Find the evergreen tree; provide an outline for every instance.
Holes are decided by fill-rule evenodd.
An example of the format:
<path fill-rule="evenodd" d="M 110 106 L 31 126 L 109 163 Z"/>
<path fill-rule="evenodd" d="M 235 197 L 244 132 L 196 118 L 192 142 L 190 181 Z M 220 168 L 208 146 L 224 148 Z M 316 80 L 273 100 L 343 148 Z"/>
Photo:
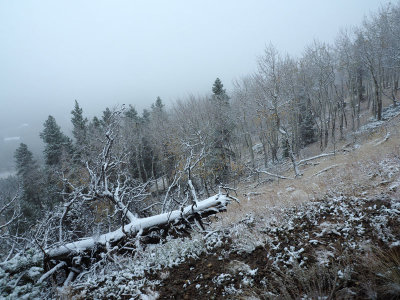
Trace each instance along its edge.
<path fill-rule="evenodd" d="M 96 138 L 102 131 L 103 127 L 102 121 L 96 116 L 94 116 L 92 120 L 89 123 L 87 128 L 88 134 L 87 132 L 87 137 L 90 136 L 90 139 Z M 88 145 L 90 149 L 92 147 L 90 147 L 92 143 L 90 141 L 88 137 Z"/>
<path fill-rule="evenodd" d="M 152 167 L 151 172 L 153 178 L 159 177 L 163 172 L 163 161 L 166 156 L 167 148 L 167 144 L 165 140 L 165 135 L 162 133 L 167 123 L 167 115 L 164 109 L 164 105 L 160 97 L 157 97 L 155 103 L 151 105 L 151 123 L 149 131 L 150 133 L 150 144 L 152 156 L 151 159 L 151 165 Z M 158 185 L 157 188 L 158 191 Z"/>
<path fill-rule="evenodd" d="M 289 157 L 289 153 L 290 147 L 289 143 L 287 139 L 283 139 L 285 140 L 282 140 L 282 156 L 283 158 L 287 158 Z"/>
<path fill-rule="evenodd" d="M 161 98 L 158 96 L 154 104 L 151 105 L 151 108 L 153 112 L 161 112 L 163 110 L 164 106 L 164 104 L 162 102 Z"/>
<path fill-rule="evenodd" d="M 217 128 L 218 132 L 218 139 L 220 139 L 222 144 L 221 146 L 227 146 L 230 142 L 230 135 L 232 131 L 233 123 L 229 120 L 230 110 L 229 97 L 227 95 L 222 83 L 218 77 L 214 83 L 212 89 L 213 93 L 212 97 L 212 101 L 215 108 L 214 113 L 215 111 L 215 120 L 218 126 Z"/>
<path fill-rule="evenodd" d="M 34 223 L 40 216 L 42 211 L 41 207 L 42 205 L 42 182 L 39 168 L 36 162 L 33 158 L 32 152 L 28 150 L 27 144 L 21 143 L 14 153 L 17 173 L 21 186 L 22 186 L 21 203 L 22 212 L 27 223 L 22 229 L 26 229 L 29 225 Z"/>
<path fill-rule="evenodd" d="M 135 121 L 138 119 L 138 114 L 135 108 L 130 104 L 129 103 L 129 108 L 124 112 L 125 116 L 128 120 Z"/>
<path fill-rule="evenodd" d="M 313 116 L 311 108 L 309 103 L 307 104 L 300 105 L 302 106 L 300 117 L 300 133 L 302 144 L 303 147 L 308 145 L 316 141 L 317 140 L 315 128 L 315 120 Z"/>
<path fill-rule="evenodd" d="M 17 175 L 23 178 L 26 178 L 31 171 L 31 170 L 35 168 L 36 164 L 37 163 L 33 160 L 33 156 L 32 153 L 28 148 L 26 144 L 22 143 L 21 143 L 19 147 L 15 150 L 14 156 L 16 164 Z"/>
<path fill-rule="evenodd" d="M 223 85 L 220 79 L 218 78 L 217 77 L 214 83 L 212 89 L 212 93 L 213 91 L 214 96 L 219 97 L 226 96 L 226 91 L 223 87 Z"/>
<path fill-rule="evenodd" d="M 212 89 L 213 94 L 211 100 L 214 107 L 214 117 L 213 115 L 214 123 L 214 148 L 213 155 L 211 155 L 211 163 L 216 175 L 216 181 L 219 182 L 227 181 L 230 171 L 230 161 L 234 153 L 230 150 L 231 146 L 231 135 L 234 125 L 230 117 L 230 109 L 229 98 L 220 79 L 218 77 L 214 83 Z"/>
<path fill-rule="evenodd" d="M 88 119 L 83 117 L 83 111 L 76 99 L 74 108 L 71 112 L 72 116 L 71 120 L 73 127 L 73 128 L 72 132 L 75 139 L 77 145 L 82 145 L 86 143 L 87 127 Z"/>
<path fill-rule="evenodd" d="M 140 125 L 141 134 L 140 137 L 141 153 L 140 157 L 142 165 L 142 173 L 143 181 L 147 181 L 151 177 L 152 171 L 152 162 L 153 152 L 149 138 L 148 130 L 151 120 L 151 114 L 149 110 L 143 109 Z"/>
<path fill-rule="evenodd" d="M 94 116 L 91 122 L 91 123 L 93 127 L 98 128 L 101 126 L 101 121 L 95 116 Z"/>
<path fill-rule="evenodd" d="M 150 112 L 146 109 L 144 109 L 142 113 L 142 115 L 141 120 L 143 124 L 148 124 L 150 121 Z"/>
<path fill-rule="evenodd" d="M 58 126 L 54 117 L 50 115 L 44 124 L 44 130 L 40 133 L 40 137 L 41 137 L 45 144 L 44 154 L 45 156 L 45 161 L 48 166 L 52 166 L 60 164 L 63 152 L 71 153 L 72 149 L 72 144 L 71 140 L 62 133 L 60 127 Z"/>
<path fill-rule="evenodd" d="M 140 151 L 139 152 L 141 146 L 140 139 L 140 118 L 136 109 L 130 104 L 128 108 L 124 113 L 125 117 L 124 130 L 124 134 L 126 143 L 126 147 L 128 151 L 128 157 L 129 161 L 128 168 L 130 173 L 133 178 L 138 178 L 142 179 L 141 177 Z"/>
<path fill-rule="evenodd" d="M 76 99 L 74 108 L 71 112 L 72 117 L 71 120 L 73 127 L 72 132 L 75 139 L 74 159 L 77 163 L 82 156 L 88 150 L 84 151 L 87 145 L 87 140 L 88 128 L 87 124 L 88 122 L 87 118 L 83 118 L 83 111 Z"/>
<path fill-rule="evenodd" d="M 101 121 L 103 126 L 105 127 L 109 125 L 111 118 L 112 114 L 111 110 L 107 107 L 103 112 L 102 121 Z"/>

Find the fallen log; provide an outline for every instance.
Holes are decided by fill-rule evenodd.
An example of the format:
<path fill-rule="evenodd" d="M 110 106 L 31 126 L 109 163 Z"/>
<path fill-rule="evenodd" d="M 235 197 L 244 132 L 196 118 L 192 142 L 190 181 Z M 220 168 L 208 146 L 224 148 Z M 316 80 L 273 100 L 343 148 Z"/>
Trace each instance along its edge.
<path fill-rule="evenodd" d="M 125 237 L 132 237 L 140 233 L 142 236 L 153 229 L 167 225 L 173 225 L 183 221 L 184 222 L 191 219 L 196 220 L 226 210 L 226 206 L 232 199 L 230 196 L 222 194 L 218 194 L 195 204 L 184 207 L 178 210 L 149 217 L 137 219 L 130 223 L 114 231 L 96 237 L 89 237 L 76 241 L 71 242 L 63 245 L 46 249 L 45 252 L 47 259 L 53 259 L 64 260 L 71 256 L 87 251 L 100 246 L 106 247 L 113 246 Z"/>
<path fill-rule="evenodd" d="M 386 142 L 389 138 L 391 134 L 389 133 L 391 132 L 387 132 L 386 136 L 381 140 L 375 143 L 375 146 L 378 146 Z"/>
<path fill-rule="evenodd" d="M 294 178 L 287 177 L 277 174 L 271 173 L 267 171 L 258 169 L 257 169 L 253 171 L 256 171 L 254 172 L 265 174 L 269 176 L 274 177 L 281 179 L 287 179 L 291 180 Z"/>
<path fill-rule="evenodd" d="M 311 157 L 298 161 L 298 165 L 300 165 L 310 161 L 313 160 L 324 157 L 335 155 L 334 151 L 329 153 L 325 153 L 312 157 Z"/>
<path fill-rule="evenodd" d="M 341 165 L 343 164 L 336 164 L 332 165 L 318 172 L 311 176 L 314 177 L 319 176 L 321 174 L 328 171 Z"/>

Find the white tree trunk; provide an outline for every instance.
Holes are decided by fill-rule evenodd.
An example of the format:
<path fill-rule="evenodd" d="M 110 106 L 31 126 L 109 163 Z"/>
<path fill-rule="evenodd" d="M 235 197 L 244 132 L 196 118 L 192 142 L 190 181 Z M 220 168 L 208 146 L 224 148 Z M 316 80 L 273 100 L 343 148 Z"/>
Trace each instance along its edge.
<path fill-rule="evenodd" d="M 107 243 L 116 242 L 120 240 L 127 235 L 134 235 L 143 230 L 163 225 L 181 220 L 182 218 L 186 218 L 196 213 L 215 212 L 219 212 L 225 210 L 227 205 L 232 199 L 228 196 L 223 194 L 219 194 L 202 201 L 199 201 L 196 206 L 190 205 L 178 210 L 149 217 L 146 218 L 136 219 L 132 222 L 120 228 L 115 231 L 100 235 L 97 238 L 93 237 L 89 237 L 60 246 L 48 249 L 45 252 L 50 259 L 88 250 L 92 248 L 96 245 L 101 245 L 105 246 Z"/>

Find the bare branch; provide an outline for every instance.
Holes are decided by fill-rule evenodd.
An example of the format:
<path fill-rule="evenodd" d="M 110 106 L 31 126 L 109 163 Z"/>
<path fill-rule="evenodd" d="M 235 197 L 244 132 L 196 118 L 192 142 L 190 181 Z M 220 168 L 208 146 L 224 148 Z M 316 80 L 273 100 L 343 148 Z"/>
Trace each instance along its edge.
<path fill-rule="evenodd" d="M 312 160 L 313 160 L 324 157 L 335 155 L 335 153 L 333 152 L 329 153 L 325 153 L 312 157 L 311 157 L 298 161 L 298 165 L 300 165 Z"/>
<path fill-rule="evenodd" d="M 265 174 L 267 175 L 281 179 L 285 179 L 292 180 L 295 178 L 286 177 L 281 175 L 271 173 L 267 171 L 258 169 L 253 169 L 254 172 L 259 173 Z"/>
<path fill-rule="evenodd" d="M 314 177 L 319 176 L 319 175 L 332 169 L 341 165 L 342 164 L 337 164 L 330 166 L 318 172 L 311 176 Z"/>
<path fill-rule="evenodd" d="M 41 276 L 38 281 L 39 284 L 43 282 L 45 280 L 55 272 L 59 269 L 66 265 L 65 261 L 61 262 L 54 267 L 50 270 Z"/>

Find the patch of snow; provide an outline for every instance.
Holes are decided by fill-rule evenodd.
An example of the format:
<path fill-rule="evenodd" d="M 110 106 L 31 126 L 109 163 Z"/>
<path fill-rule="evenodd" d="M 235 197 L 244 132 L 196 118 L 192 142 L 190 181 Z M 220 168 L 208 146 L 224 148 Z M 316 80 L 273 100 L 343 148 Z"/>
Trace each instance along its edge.
<path fill-rule="evenodd" d="M 392 247 L 396 247 L 400 246 L 400 241 L 396 241 L 390 244 L 391 249 Z"/>
<path fill-rule="evenodd" d="M 333 252 L 328 250 L 318 250 L 317 252 L 316 250 L 316 255 L 318 262 L 318 264 L 325 266 L 328 266 L 332 258 L 336 257 L 335 256 Z"/>
<path fill-rule="evenodd" d="M 223 273 L 219 275 L 213 278 L 212 277 L 212 282 L 217 285 L 219 286 L 220 285 L 224 284 L 224 282 L 229 281 L 232 277 L 232 275 L 231 274 Z"/>
<path fill-rule="evenodd" d="M 395 106 L 391 105 L 389 107 L 383 108 L 382 115 L 382 121 L 379 121 L 373 118 L 369 120 L 372 121 L 363 126 L 362 125 L 358 131 L 359 132 L 368 131 L 379 127 L 386 121 L 391 119 L 399 115 L 400 115 L 400 107 L 399 105 Z"/>

